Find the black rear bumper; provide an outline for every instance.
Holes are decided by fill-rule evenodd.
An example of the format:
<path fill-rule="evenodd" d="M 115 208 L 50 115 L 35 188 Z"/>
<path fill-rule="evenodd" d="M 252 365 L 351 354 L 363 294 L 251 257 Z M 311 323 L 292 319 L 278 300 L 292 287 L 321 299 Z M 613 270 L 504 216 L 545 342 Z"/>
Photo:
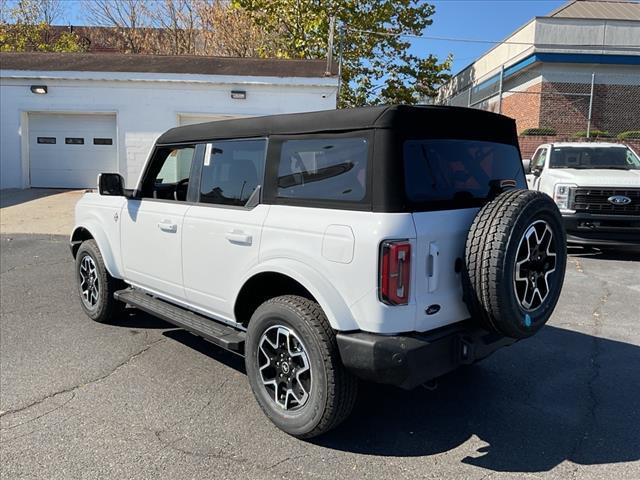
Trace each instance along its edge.
<path fill-rule="evenodd" d="M 567 239 L 569 243 L 590 245 L 615 246 L 636 246 L 640 245 L 640 217 L 632 215 L 603 215 L 595 214 L 578 213 L 574 214 L 564 214 L 563 219 L 567 235 Z"/>
<path fill-rule="evenodd" d="M 362 379 L 379 383 L 395 385 L 406 389 L 410 389 L 449 372 L 464 364 L 470 364 L 486 357 L 501 347 L 513 344 L 516 340 L 477 328 L 467 321 L 425 333 L 415 333 L 389 336 L 364 332 L 337 333 L 337 340 L 342 360 L 347 369 Z"/>

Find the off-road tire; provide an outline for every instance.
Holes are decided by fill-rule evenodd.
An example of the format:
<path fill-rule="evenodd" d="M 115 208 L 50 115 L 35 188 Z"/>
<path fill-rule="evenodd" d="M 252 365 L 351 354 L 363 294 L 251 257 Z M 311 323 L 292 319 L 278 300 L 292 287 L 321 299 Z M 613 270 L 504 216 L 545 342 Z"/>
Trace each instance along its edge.
<path fill-rule="evenodd" d="M 463 273 L 464 296 L 472 317 L 477 320 L 486 328 L 512 338 L 520 339 L 533 335 L 546 323 L 553 311 L 560 295 L 566 267 L 566 237 L 560 212 L 551 198 L 542 192 L 514 189 L 502 193 L 480 210 L 474 220 L 467 237 L 465 252 L 465 269 Z M 519 244 L 535 222 L 546 222 L 552 233 L 555 269 L 545 280 L 549 283 L 548 294 L 537 308 L 530 309 L 524 308 L 516 292 L 515 282 Z"/>
<path fill-rule="evenodd" d="M 268 418 L 280 429 L 293 436 L 306 439 L 318 436 L 334 428 L 349 416 L 355 403 L 357 392 L 357 380 L 346 370 L 341 362 L 335 335 L 321 307 L 314 301 L 295 295 L 286 295 L 270 299 L 257 308 L 249 321 L 245 345 L 245 364 L 250 385 L 258 403 Z M 302 340 L 311 366 L 312 382 L 307 401 L 298 410 L 290 411 L 278 406 L 265 387 L 259 370 L 258 359 L 260 339 L 266 331 L 275 326 L 283 326 L 289 329 Z"/>
<path fill-rule="evenodd" d="M 75 260 L 76 278 L 80 302 L 82 308 L 86 314 L 93 320 L 100 323 L 104 323 L 123 314 L 126 305 L 119 301 L 115 300 L 113 295 L 115 291 L 125 288 L 124 282 L 111 276 L 107 270 L 101 253 L 95 240 L 91 239 L 83 242 L 78 249 Z M 98 288 L 97 302 L 92 306 L 83 300 L 83 296 L 81 274 L 81 267 L 83 260 L 86 256 L 90 257 L 95 265 Z"/>

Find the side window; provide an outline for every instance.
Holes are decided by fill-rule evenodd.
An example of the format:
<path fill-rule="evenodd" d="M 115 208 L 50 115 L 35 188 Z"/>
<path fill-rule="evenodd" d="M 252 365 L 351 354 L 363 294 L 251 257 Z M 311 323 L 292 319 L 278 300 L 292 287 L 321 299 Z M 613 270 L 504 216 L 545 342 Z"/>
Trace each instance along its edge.
<path fill-rule="evenodd" d="M 200 202 L 227 205 L 244 206 L 254 191 L 262 182 L 266 152 L 266 139 L 257 139 L 255 140 L 235 140 L 212 142 L 207 148 L 205 155 L 200 192 Z"/>
<path fill-rule="evenodd" d="M 142 198 L 151 198 L 171 200 L 185 201 L 187 192 L 191 167 L 195 152 L 195 146 L 168 147 L 160 147 L 155 152 L 143 181 Z"/>
<path fill-rule="evenodd" d="M 544 166 L 546 162 L 547 153 L 548 149 L 546 147 L 537 151 L 533 159 L 532 159 L 530 167 L 532 171 L 535 167 L 536 168 L 542 169 Z"/>
<path fill-rule="evenodd" d="M 634 166 L 636 168 L 640 168 L 640 159 L 632 150 L 628 149 L 627 148 L 626 155 L 626 162 L 630 165 Z"/>
<path fill-rule="evenodd" d="M 324 200 L 362 201 L 366 194 L 366 176 L 368 147 L 366 138 L 334 138 L 330 139 L 285 140 L 282 145 L 277 184 L 277 197 L 284 198 Z"/>

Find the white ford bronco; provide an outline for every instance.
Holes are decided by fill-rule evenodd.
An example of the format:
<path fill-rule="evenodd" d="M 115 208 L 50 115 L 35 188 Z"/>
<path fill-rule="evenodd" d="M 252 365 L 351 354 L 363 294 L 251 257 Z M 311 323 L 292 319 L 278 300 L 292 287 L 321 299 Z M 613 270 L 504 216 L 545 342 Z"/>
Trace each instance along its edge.
<path fill-rule="evenodd" d="M 640 246 L 640 157 L 626 145 L 611 143 L 582 143 L 553 143 L 539 146 L 527 167 L 527 181 L 530 189 L 544 192 L 553 197 L 562 214 L 569 242 L 578 244 L 612 246 Z"/>
<path fill-rule="evenodd" d="M 222 121 L 175 128 L 159 136 L 134 190 L 125 190 L 121 175 L 106 172 L 98 178 L 99 193 L 86 193 L 76 206 L 76 224 L 71 239 L 81 305 L 88 316 L 101 323 L 122 315 L 126 305 L 148 312 L 244 357 L 249 383 L 260 407 L 279 428 L 299 438 L 310 438 L 333 428 L 348 416 L 355 402 L 358 378 L 410 389 L 465 364 L 476 362 L 499 348 L 535 334 L 551 316 L 562 288 L 566 259 L 565 236 L 558 208 L 548 195 L 527 190 L 513 119 L 488 112 L 450 107 L 386 106 Z"/>

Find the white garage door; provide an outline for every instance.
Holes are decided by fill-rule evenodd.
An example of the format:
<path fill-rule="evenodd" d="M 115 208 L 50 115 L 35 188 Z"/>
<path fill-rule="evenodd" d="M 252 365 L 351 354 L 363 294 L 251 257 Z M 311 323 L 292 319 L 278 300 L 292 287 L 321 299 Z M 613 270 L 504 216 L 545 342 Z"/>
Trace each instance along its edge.
<path fill-rule="evenodd" d="M 29 150 L 30 182 L 32 187 L 71 188 L 95 188 L 98 172 L 117 172 L 117 161 L 116 116 L 107 114 L 29 114 Z"/>

